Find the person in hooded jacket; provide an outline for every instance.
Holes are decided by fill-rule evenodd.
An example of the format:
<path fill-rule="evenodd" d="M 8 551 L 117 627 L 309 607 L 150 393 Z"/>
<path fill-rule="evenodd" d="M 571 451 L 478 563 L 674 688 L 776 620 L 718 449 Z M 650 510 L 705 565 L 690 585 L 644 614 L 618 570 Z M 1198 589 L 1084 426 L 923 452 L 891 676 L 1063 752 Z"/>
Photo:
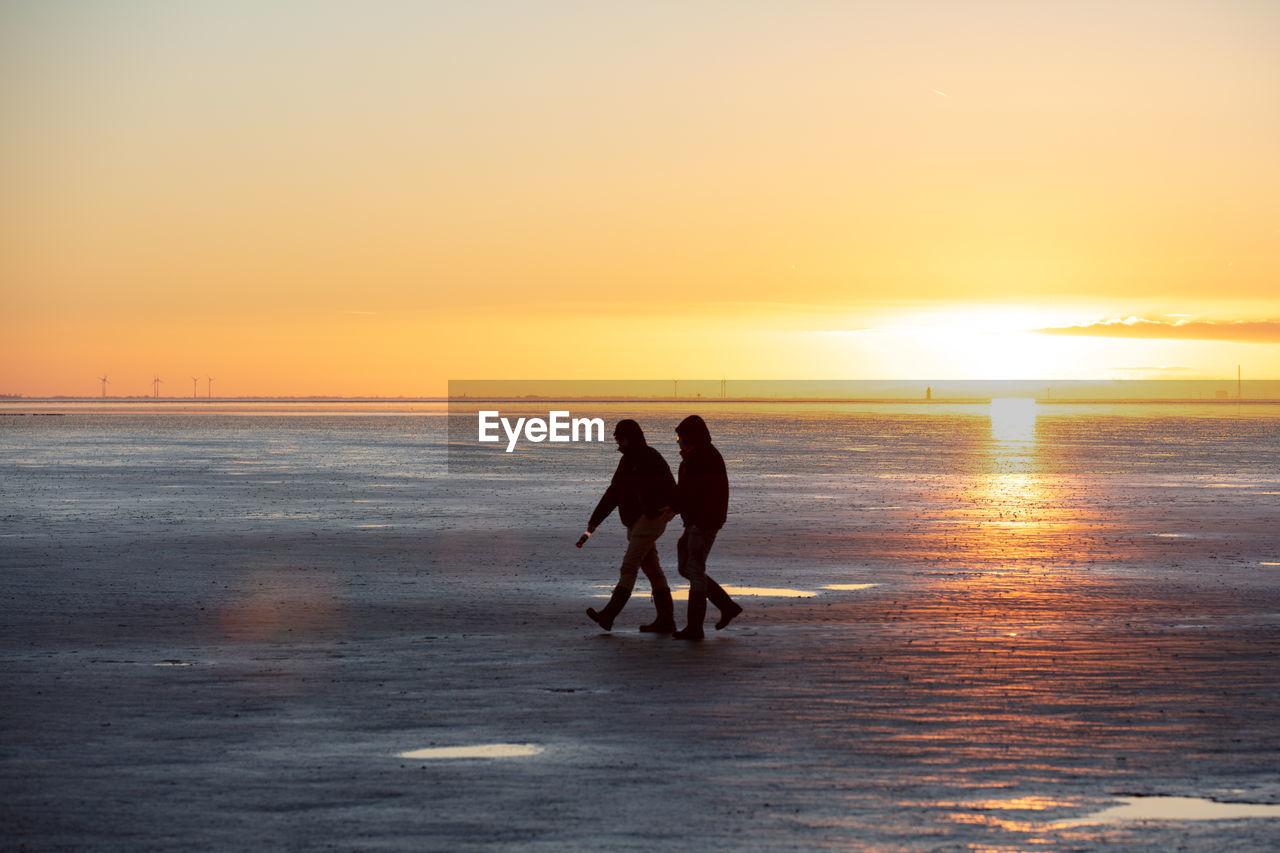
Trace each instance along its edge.
<path fill-rule="evenodd" d="M 614 437 L 622 456 L 610 484 L 590 517 L 586 532 L 593 533 L 600 523 L 616 508 L 621 521 L 627 529 L 627 546 L 621 565 L 619 579 L 606 606 L 600 611 L 588 607 L 587 615 L 606 631 L 611 630 L 614 621 L 631 596 L 639 571 L 643 571 L 650 584 L 657 617 L 653 623 L 641 626 L 641 631 L 671 634 L 676 629 L 671 591 L 661 567 L 656 544 L 673 515 L 676 485 L 669 466 L 660 452 L 647 444 L 643 431 L 636 421 L 625 418 L 615 426 Z"/>
<path fill-rule="evenodd" d="M 690 581 L 687 627 L 672 634 L 677 639 L 700 640 L 704 637 L 703 625 L 708 599 L 719 609 L 721 615 L 715 627 L 721 630 L 743 611 L 721 586 L 706 574 L 706 561 L 717 534 L 726 521 L 729 495 L 729 485 L 724 459 L 712 442 L 708 427 L 700 416 L 692 414 L 675 427 L 681 456 L 676 502 L 685 528 L 677 544 L 679 574 Z"/>

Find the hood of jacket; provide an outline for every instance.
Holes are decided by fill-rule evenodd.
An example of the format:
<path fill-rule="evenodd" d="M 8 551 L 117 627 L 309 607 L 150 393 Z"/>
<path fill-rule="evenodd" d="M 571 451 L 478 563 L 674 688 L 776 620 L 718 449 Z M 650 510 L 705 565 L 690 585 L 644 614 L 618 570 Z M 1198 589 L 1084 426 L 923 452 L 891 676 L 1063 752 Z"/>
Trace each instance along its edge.
<path fill-rule="evenodd" d="M 709 430 L 704 420 L 699 415 L 689 415 L 676 428 L 677 435 L 687 443 L 700 447 L 709 446 L 712 442 Z"/>
<path fill-rule="evenodd" d="M 635 448 L 643 447 L 647 444 L 643 430 L 635 420 L 629 419 L 622 419 L 616 426 L 613 434 L 617 437 L 625 438 Z"/>

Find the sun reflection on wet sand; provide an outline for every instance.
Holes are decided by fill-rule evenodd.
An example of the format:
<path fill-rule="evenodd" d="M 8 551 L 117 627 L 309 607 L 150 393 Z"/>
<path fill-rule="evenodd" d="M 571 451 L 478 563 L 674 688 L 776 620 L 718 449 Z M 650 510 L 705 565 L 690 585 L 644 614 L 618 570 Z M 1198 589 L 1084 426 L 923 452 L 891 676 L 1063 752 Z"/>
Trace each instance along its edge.
<path fill-rule="evenodd" d="M 1013 832 L 1032 833 L 1045 828 L 1044 822 L 1033 819 L 1030 815 L 1016 817 L 1005 813 L 1038 812 L 1075 806 L 1077 803 L 1044 796 L 1026 796 L 1018 798 L 985 800 L 970 802 L 949 802 L 922 804 L 928 807 L 935 807 L 948 810 L 947 819 L 955 823 L 993 827 Z"/>
<path fill-rule="evenodd" d="M 1156 778 L 1228 760 L 1252 773 L 1269 759 L 1265 728 L 1274 682 L 1274 616 L 1254 617 L 1239 588 L 1202 586 L 1177 571 L 1179 563 L 1210 569 L 1231 583 L 1256 583 L 1268 570 L 1243 568 L 1277 560 L 1272 533 L 1255 540 L 1267 507 L 1250 490 L 1168 482 L 1169 474 L 1114 454 L 1107 465 L 1094 460 L 1101 438 L 1080 434 L 1074 410 L 1032 405 L 1014 413 L 993 405 L 990 424 L 973 423 L 934 470 L 869 474 L 878 482 L 851 495 L 856 512 L 832 554 L 886 581 L 880 589 L 867 595 L 826 595 L 826 578 L 791 581 L 825 591 L 817 600 L 791 602 L 787 620 L 806 627 L 822 643 L 812 662 L 791 662 L 805 669 L 805 686 L 788 699 L 795 727 L 819 747 L 857 757 L 859 774 L 874 775 L 877 758 L 888 768 L 912 765 L 910 802 L 897 805 L 931 813 L 931 824 L 949 823 L 956 834 L 981 832 L 1010 843 L 980 848 L 1019 850 L 1118 830 L 1056 829 L 1057 823 L 1100 808 L 1098 794 L 1122 778 L 1139 790 Z M 983 784 L 1017 790 L 969 802 Z M 904 507 L 887 520 L 868 511 L 881 505 Z M 1172 427 L 1156 441 L 1183 442 L 1187 436 Z M 1236 526 L 1236 507 L 1248 507 L 1245 525 Z M 1217 473 L 1207 483 L 1238 482 Z M 884 784 L 904 784 L 887 769 Z"/>
<path fill-rule="evenodd" d="M 1069 538 L 1079 521 L 1071 515 L 1060 483 L 1046 473 L 1037 431 L 1037 404 L 1033 398 L 992 399 L 989 410 L 990 440 L 983 443 L 972 474 L 953 486 L 949 494 L 931 495 L 931 503 L 941 515 L 934 520 L 956 524 L 956 530 L 946 549 L 947 555 L 1006 565 L 1057 559 L 1064 536 Z"/>

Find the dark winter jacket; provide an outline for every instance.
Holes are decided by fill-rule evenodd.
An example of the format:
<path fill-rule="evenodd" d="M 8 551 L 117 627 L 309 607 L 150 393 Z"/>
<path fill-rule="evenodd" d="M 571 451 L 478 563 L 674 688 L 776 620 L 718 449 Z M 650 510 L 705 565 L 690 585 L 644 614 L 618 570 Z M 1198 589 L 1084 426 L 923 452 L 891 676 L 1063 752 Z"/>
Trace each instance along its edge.
<path fill-rule="evenodd" d="M 694 415 L 683 420 L 676 430 L 681 439 L 690 447 L 681 451 L 682 461 L 679 467 L 677 506 L 685 526 L 696 526 L 708 532 L 718 531 L 726 521 L 729 495 L 727 472 L 723 458 L 711 441 L 709 431 L 701 417 Z"/>
<path fill-rule="evenodd" d="M 659 451 L 647 445 L 642 438 L 637 439 L 633 437 L 629 447 L 623 454 L 609 486 L 591 515 L 588 527 L 594 530 L 616 507 L 623 525 L 630 527 L 642 516 L 657 517 L 663 507 L 674 506 L 676 485 L 668 464 Z"/>

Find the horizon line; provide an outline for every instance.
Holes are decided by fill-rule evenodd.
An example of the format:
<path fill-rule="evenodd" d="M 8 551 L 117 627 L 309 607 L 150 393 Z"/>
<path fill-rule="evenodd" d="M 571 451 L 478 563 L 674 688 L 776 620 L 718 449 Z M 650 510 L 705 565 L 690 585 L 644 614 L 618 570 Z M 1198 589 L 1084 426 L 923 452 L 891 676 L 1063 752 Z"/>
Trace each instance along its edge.
<path fill-rule="evenodd" d="M 106 403 L 130 405 L 161 404 L 312 403 L 414 403 L 447 405 L 493 403 L 513 403 L 517 404 L 571 402 L 587 403 L 684 404 L 712 405 L 716 404 L 825 403 L 829 404 L 882 403 L 909 404 L 983 404 L 999 399 L 1026 399 L 1041 404 L 1107 404 L 1130 403 L 1205 404 L 1280 404 L 1280 396 L 1248 396 L 1224 395 L 1211 397 L 1105 396 L 1054 397 L 1046 395 L 1023 394 L 1005 397 L 968 394 L 952 396 L 901 396 L 883 397 L 861 396 L 793 396 L 693 397 L 592 395 L 509 395 L 438 397 L 400 397 L 316 395 L 312 396 L 246 396 L 207 398 L 101 397 L 60 395 L 41 397 L 0 395 L 0 403 L 70 403 L 81 404 Z"/>

